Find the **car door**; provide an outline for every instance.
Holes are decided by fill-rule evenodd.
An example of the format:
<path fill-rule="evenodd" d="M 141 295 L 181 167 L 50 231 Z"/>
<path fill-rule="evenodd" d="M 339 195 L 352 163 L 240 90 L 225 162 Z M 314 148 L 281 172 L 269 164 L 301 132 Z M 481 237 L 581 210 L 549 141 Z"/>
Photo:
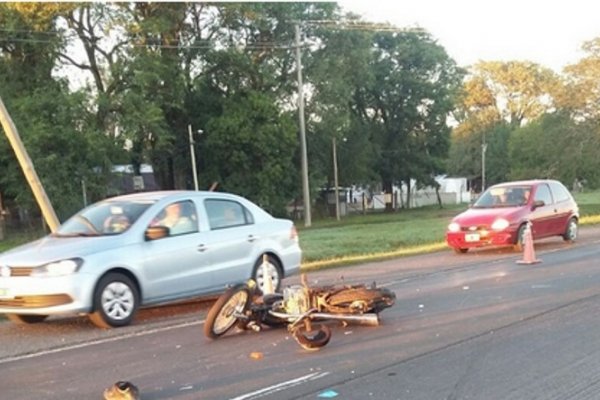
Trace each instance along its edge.
<path fill-rule="evenodd" d="M 572 205 L 571 196 L 566 188 L 560 183 L 556 181 L 550 181 L 549 184 L 555 203 L 555 214 L 553 226 L 553 230 L 555 235 L 563 234 L 566 229 L 567 223 L 573 212 Z"/>
<path fill-rule="evenodd" d="M 529 218 L 532 223 L 532 233 L 534 238 L 542 238 L 553 234 L 553 225 L 555 222 L 555 208 L 554 203 L 549 186 L 545 183 L 541 183 L 536 188 L 534 195 L 534 203 L 538 201 L 544 201 L 544 206 L 539 206 L 532 211 Z"/>
<path fill-rule="evenodd" d="M 189 297 L 205 292 L 211 285 L 208 267 L 209 259 L 203 248 L 199 245 L 204 241 L 203 236 L 208 233 L 199 230 L 198 215 L 195 203 L 190 200 L 178 202 L 186 213 L 180 218 L 187 218 L 192 222 L 188 229 L 181 231 L 176 231 L 163 238 L 147 241 L 144 247 L 143 271 L 145 280 L 144 297 L 148 302 L 159 302 L 177 298 Z M 158 213 L 150 225 L 155 225 L 164 217 L 166 209 L 174 204 L 171 203 Z"/>
<path fill-rule="evenodd" d="M 213 283 L 217 289 L 226 285 L 244 281 L 250 278 L 258 250 L 257 245 L 260 241 L 256 232 L 257 228 L 252 215 L 249 210 L 240 203 L 234 200 L 215 198 L 208 198 L 203 201 L 210 229 L 210 234 L 206 239 L 207 252 L 210 256 L 210 268 L 212 272 Z"/>

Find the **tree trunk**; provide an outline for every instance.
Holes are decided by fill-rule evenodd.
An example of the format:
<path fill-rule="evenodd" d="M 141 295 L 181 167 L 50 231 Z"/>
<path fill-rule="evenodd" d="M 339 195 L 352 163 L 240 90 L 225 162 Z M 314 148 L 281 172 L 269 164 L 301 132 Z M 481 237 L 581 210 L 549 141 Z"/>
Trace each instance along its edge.
<path fill-rule="evenodd" d="M 411 182 L 410 178 L 407 178 L 406 181 L 407 188 L 406 201 L 406 208 L 409 209 L 411 208 Z"/>
<path fill-rule="evenodd" d="M 385 181 L 383 182 L 383 186 L 385 201 L 385 212 L 393 212 L 393 204 L 392 200 L 393 192 L 393 183 L 390 181 Z"/>

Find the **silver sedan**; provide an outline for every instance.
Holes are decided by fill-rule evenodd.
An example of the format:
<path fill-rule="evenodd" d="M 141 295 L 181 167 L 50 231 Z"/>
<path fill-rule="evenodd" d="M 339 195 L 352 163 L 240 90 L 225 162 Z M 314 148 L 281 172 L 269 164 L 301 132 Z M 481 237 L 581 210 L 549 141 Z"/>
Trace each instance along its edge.
<path fill-rule="evenodd" d="M 261 288 L 266 283 L 278 289 L 284 277 L 299 272 L 302 253 L 293 221 L 275 218 L 255 204 L 237 195 L 213 192 L 163 191 L 131 194 L 107 199 L 85 208 L 61 225 L 57 232 L 38 240 L 0 254 L 0 314 L 6 314 L 13 322 L 24 323 L 42 322 L 49 315 L 72 314 L 88 314 L 93 323 L 104 328 L 129 325 L 139 307 L 168 303 L 221 292 L 228 286 L 253 278 Z"/>

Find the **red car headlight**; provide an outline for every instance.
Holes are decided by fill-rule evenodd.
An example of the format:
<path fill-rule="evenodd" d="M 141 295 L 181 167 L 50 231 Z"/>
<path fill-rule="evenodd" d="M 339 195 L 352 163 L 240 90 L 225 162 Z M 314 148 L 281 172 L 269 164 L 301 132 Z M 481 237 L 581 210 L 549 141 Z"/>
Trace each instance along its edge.
<path fill-rule="evenodd" d="M 506 219 L 502 218 L 497 218 L 493 223 L 491 227 L 494 231 L 500 231 L 504 230 L 510 225 L 508 221 Z"/>
<path fill-rule="evenodd" d="M 460 224 L 457 223 L 457 222 L 453 222 L 449 224 L 447 229 L 448 229 L 449 232 L 459 232 L 461 228 L 460 229 Z"/>

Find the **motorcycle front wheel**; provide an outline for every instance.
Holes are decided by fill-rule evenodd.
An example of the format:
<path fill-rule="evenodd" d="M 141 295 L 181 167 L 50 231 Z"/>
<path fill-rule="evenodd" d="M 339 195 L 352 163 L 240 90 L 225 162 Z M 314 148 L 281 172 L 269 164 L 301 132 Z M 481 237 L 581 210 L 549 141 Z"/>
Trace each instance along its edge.
<path fill-rule="evenodd" d="M 321 324 L 313 324 L 309 329 L 305 325 L 301 325 L 292 332 L 293 337 L 302 348 L 309 351 L 316 351 L 327 344 L 331 337 L 331 331 L 327 325 Z"/>
<path fill-rule="evenodd" d="M 226 290 L 217 300 L 208 313 L 205 321 L 204 332 L 207 337 L 213 339 L 223 335 L 236 325 L 238 318 L 236 315 L 244 314 L 249 307 L 251 298 L 251 293 L 249 288 L 244 284 L 240 284 Z"/>

